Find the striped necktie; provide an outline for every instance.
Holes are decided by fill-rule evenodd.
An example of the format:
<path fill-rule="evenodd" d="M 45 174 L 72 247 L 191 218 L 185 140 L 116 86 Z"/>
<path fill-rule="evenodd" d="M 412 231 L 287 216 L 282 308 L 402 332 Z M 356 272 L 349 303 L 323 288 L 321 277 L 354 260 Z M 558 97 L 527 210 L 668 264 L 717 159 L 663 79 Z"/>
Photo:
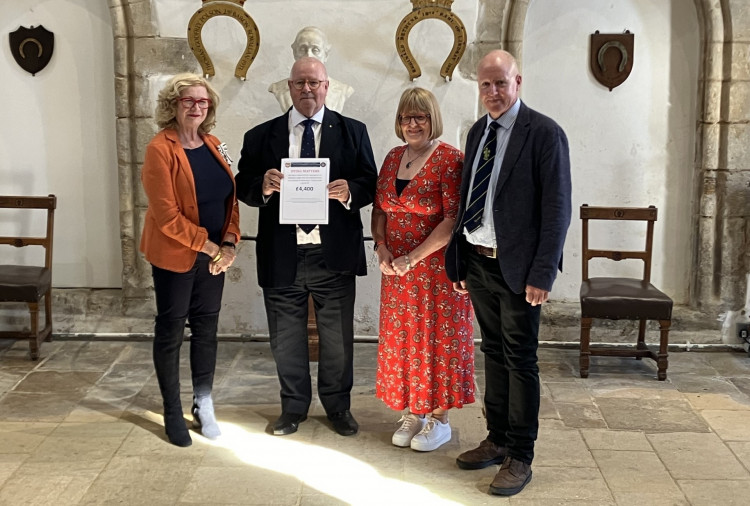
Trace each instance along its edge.
<path fill-rule="evenodd" d="M 469 198 L 470 200 L 465 212 L 464 221 L 464 225 L 470 233 L 478 229 L 481 225 L 485 204 L 486 196 L 489 186 L 495 159 L 497 143 L 497 128 L 500 126 L 495 120 L 489 124 L 490 130 L 481 152 Z"/>
<path fill-rule="evenodd" d="M 300 152 L 300 158 L 315 158 L 316 155 L 315 150 L 315 141 L 312 126 L 316 121 L 312 119 L 307 119 L 302 122 L 304 125 L 304 131 L 302 137 Z M 312 224 L 300 224 L 299 226 L 305 233 L 309 234 L 317 226 Z"/>

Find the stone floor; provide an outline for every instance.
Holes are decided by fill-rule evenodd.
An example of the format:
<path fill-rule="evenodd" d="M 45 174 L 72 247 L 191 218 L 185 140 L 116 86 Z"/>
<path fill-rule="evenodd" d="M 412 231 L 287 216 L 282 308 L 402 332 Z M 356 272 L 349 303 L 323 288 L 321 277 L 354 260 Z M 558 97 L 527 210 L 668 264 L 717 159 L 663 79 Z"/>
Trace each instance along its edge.
<path fill-rule="evenodd" d="M 656 382 L 654 363 L 630 359 L 594 358 L 589 379 L 578 378 L 576 349 L 540 349 L 542 383 L 541 425 L 532 481 L 521 494 L 509 499 L 486 494 L 496 467 L 475 471 L 459 471 L 453 459 L 486 436 L 480 403 L 452 412 L 453 440 L 431 454 L 393 447 L 389 441 L 398 416 L 374 398 L 376 344 L 357 344 L 352 411 L 362 427 L 358 436 L 343 438 L 333 433 L 318 402 L 296 434 L 278 438 L 266 433 L 268 425 L 279 414 L 278 385 L 267 342 L 220 342 L 215 399 L 223 436 L 214 443 L 194 434 L 194 446 L 183 450 L 164 441 L 158 392 L 148 342 L 58 341 L 43 344 L 41 360 L 29 361 L 27 343 L 0 339 L 0 505 L 126 504 L 131 505 L 201 504 L 310 505 L 364 504 L 571 505 L 750 505 L 750 357 L 740 352 L 672 352 L 667 382 Z M 483 386 L 481 352 L 477 351 L 478 386 Z M 190 396 L 188 382 L 182 381 L 186 405 Z M 181 377 L 189 378 L 186 364 Z"/>

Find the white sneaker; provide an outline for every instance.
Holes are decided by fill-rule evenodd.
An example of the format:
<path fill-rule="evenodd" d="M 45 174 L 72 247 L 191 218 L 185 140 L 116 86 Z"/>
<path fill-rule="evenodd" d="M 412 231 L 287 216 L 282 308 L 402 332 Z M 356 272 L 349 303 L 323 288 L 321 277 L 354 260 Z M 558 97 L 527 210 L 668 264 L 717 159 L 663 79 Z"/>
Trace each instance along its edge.
<path fill-rule="evenodd" d="M 392 437 L 392 444 L 399 447 L 409 447 L 413 437 L 423 429 L 427 420 L 425 416 L 421 418 L 415 414 L 409 413 L 402 416 L 400 420 L 396 423 L 403 423 L 395 432 Z"/>
<path fill-rule="evenodd" d="M 449 423 L 443 423 L 431 416 L 420 432 L 411 439 L 410 445 L 413 450 L 426 452 L 434 450 L 451 440 L 451 429 Z"/>

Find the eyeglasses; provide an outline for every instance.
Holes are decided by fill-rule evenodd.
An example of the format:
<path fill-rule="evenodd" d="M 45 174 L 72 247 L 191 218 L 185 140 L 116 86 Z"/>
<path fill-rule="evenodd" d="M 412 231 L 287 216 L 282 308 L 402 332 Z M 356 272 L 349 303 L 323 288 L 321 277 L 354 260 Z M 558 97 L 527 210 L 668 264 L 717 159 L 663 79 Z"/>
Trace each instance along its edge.
<path fill-rule="evenodd" d="M 211 100 L 207 98 L 197 99 L 193 97 L 184 97 L 176 99 L 181 103 L 184 108 L 190 109 L 197 105 L 201 109 L 206 109 L 212 104 Z"/>
<path fill-rule="evenodd" d="M 430 114 L 424 115 L 413 115 L 405 116 L 399 115 L 398 119 L 401 125 L 409 125 L 413 119 L 417 125 L 424 125 L 430 118 Z"/>
<path fill-rule="evenodd" d="M 318 89 L 322 82 L 326 82 L 327 81 L 311 80 L 297 80 L 292 82 L 293 87 L 298 90 L 302 90 L 306 83 L 311 90 L 315 90 Z"/>

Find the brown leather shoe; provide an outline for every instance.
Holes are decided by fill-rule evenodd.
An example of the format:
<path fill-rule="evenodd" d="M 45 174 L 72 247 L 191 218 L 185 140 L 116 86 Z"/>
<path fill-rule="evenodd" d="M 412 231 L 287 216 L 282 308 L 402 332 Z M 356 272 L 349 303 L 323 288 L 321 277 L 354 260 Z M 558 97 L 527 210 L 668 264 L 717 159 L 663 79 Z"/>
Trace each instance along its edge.
<path fill-rule="evenodd" d="M 459 468 L 470 470 L 482 469 L 494 464 L 499 464 L 503 462 L 507 455 L 507 448 L 498 445 L 486 439 L 481 442 L 477 448 L 464 452 L 457 457 L 456 462 Z"/>
<path fill-rule="evenodd" d="M 504 461 L 489 488 L 489 492 L 494 495 L 509 496 L 519 493 L 531 479 L 532 473 L 530 465 L 508 456 Z"/>

